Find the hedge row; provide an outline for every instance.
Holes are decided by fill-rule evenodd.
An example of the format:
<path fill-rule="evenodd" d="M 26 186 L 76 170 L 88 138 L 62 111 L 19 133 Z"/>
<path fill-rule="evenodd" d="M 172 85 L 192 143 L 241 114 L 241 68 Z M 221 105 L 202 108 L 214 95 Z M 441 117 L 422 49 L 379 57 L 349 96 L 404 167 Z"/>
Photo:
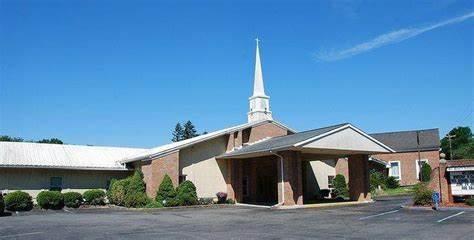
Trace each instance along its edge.
<path fill-rule="evenodd" d="M 174 206 L 184 206 L 195 205 L 199 203 L 198 200 L 195 186 L 192 182 L 187 180 L 183 182 L 175 189 L 172 182 L 170 177 L 167 175 L 165 175 L 163 180 L 159 187 L 155 200 L 160 203 L 167 207 Z"/>
<path fill-rule="evenodd" d="M 148 204 L 153 201 L 147 197 L 145 192 L 146 188 L 145 182 L 143 180 L 143 175 L 141 171 L 137 170 L 133 175 L 124 179 L 118 180 L 112 180 L 107 194 L 108 199 L 110 203 L 120 206 L 123 206 L 131 208 L 137 208 L 141 207 L 152 206 Z"/>

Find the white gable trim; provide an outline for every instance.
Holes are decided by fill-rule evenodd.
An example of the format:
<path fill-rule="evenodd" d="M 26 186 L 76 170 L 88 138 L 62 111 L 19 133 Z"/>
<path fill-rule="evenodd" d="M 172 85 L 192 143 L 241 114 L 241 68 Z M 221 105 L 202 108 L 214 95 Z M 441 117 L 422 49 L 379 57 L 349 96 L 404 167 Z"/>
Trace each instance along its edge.
<path fill-rule="evenodd" d="M 320 135 L 314 137 L 295 144 L 294 147 L 303 147 L 303 146 L 314 142 L 318 140 L 329 136 L 335 134 L 348 128 L 349 128 L 360 134 L 371 141 L 383 148 L 389 152 L 395 152 L 394 150 L 367 134 L 355 127 L 350 124 L 347 124 L 340 127 Z"/>

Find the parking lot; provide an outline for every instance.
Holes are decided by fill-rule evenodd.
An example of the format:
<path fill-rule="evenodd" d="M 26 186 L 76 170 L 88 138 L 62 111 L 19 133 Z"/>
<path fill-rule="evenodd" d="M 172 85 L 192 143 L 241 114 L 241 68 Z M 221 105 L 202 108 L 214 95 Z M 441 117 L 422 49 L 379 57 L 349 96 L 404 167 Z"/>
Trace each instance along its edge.
<path fill-rule="evenodd" d="M 474 232 L 474 212 L 458 210 L 433 211 L 401 209 L 400 205 L 407 200 L 405 197 L 375 201 L 375 203 L 355 206 L 319 209 L 275 210 L 233 206 L 221 208 L 159 209 L 160 210 L 137 211 L 110 209 L 84 209 L 69 211 L 45 212 L 39 211 L 0 218 L 0 239 L 164 239 L 353 239 L 472 239 Z"/>

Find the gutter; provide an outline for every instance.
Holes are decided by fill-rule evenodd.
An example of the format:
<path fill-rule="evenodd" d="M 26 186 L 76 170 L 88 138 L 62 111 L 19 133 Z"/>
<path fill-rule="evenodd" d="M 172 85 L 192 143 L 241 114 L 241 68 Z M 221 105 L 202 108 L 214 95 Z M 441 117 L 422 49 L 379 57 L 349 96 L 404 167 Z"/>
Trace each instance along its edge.
<path fill-rule="evenodd" d="M 280 162 L 281 176 L 281 185 L 282 183 L 281 189 L 282 197 L 282 201 L 272 206 L 272 208 L 277 207 L 284 205 L 285 200 L 284 183 L 284 169 L 283 160 L 283 156 L 280 155 L 276 153 L 271 150 L 268 152 L 280 158 Z"/>

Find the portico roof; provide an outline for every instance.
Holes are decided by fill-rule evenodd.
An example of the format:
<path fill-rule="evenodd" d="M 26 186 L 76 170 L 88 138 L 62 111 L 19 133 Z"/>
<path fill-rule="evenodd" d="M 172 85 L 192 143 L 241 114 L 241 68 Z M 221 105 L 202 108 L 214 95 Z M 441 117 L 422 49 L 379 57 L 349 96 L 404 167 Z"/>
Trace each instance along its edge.
<path fill-rule="evenodd" d="M 311 130 L 288 135 L 270 138 L 226 153 L 216 158 L 243 158 L 247 157 L 269 155 L 278 151 L 289 150 L 300 150 L 313 153 L 337 154 L 350 153 L 354 154 L 358 153 L 363 154 L 386 153 L 395 152 L 394 150 L 349 123 L 345 123 Z"/>

